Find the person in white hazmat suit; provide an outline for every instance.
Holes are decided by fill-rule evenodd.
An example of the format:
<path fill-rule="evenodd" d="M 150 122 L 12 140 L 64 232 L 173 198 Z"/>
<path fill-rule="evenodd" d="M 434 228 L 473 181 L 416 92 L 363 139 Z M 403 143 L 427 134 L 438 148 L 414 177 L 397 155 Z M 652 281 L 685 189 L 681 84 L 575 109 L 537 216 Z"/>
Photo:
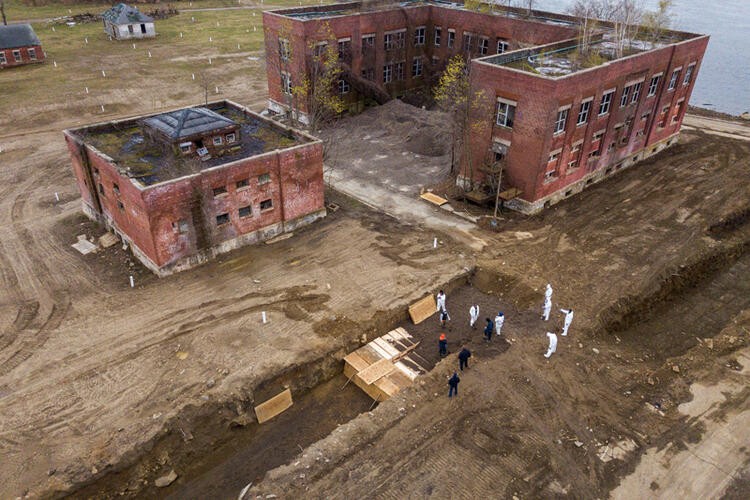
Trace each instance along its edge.
<path fill-rule="evenodd" d="M 436 309 L 438 313 L 446 309 L 446 296 L 443 290 L 440 290 L 438 294 L 437 293 L 436 304 Z"/>
<path fill-rule="evenodd" d="M 549 344 L 548 349 L 544 356 L 545 358 L 549 358 L 556 350 L 557 343 L 558 339 L 556 334 L 551 332 L 547 332 L 546 335 L 549 340 Z"/>
<path fill-rule="evenodd" d="M 501 331 L 504 323 L 504 315 L 502 311 L 501 310 L 495 318 L 495 326 L 497 336 L 501 335 Z"/>
<path fill-rule="evenodd" d="M 547 284 L 545 292 L 545 301 L 543 307 L 542 319 L 545 321 L 549 321 L 549 316 L 551 311 L 552 303 L 551 299 L 553 291 L 551 285 Z"/>
<path fill-rule="evenodd" d="M 470 314 L 470 327 L 474 329 L 476 328 L 476 322 L 478 321 L 479 313 L 479 306 L 477 305 L 472 305 L 469 312 Z"/>
<path fill-rule="evenodd" d="M 561 312 L 565 314 L 563 329 L 561 335 L 563 336 L 567 336 L 568 330 L 572 322 L 573 318 L 573 309 L 560 309 Z"/>

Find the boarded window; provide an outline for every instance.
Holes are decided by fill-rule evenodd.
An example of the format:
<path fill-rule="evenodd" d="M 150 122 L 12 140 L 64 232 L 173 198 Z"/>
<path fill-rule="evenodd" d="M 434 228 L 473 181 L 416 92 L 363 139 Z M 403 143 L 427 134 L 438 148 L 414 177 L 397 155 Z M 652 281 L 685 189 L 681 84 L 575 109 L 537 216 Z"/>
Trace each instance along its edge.
<path fill-rule="evenodd" d="M 228 213 L 224 213 L 216 216 L 216 220 L 217 226 L 221 226 L 221 225 L 229 223 L 230 219 Z"/>
<path fill-rule="evenodd" d="M 260 210 L 262 211 L 271 210 L 273 207 L 273 203 L 271 199 L 267 199 L 260 202 Z"/>

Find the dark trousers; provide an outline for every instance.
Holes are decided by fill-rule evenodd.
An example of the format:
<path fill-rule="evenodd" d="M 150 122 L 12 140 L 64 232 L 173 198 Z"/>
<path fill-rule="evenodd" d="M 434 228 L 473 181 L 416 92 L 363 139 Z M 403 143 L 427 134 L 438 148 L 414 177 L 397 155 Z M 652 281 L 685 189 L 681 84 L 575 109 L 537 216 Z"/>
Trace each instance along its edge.
<path fill-rule="evenodd" d="M 468 367 L 468 359 L 463 359 L 459 358 L 460 368 L 461 371 L 463 371 L 464 367 Z"/>
<path fill-rule="evenodd" d="M 442 357 L 446 355 L 447 353 L 447 344 L 443 343 L 440 343 L 439 346 L 439 355 Z"/>
<path fill-rule="evenodd" d="M 457 385 L 455 386 L 450 386 L 449 391 L 449 398 L 453 396 L 453 394 L 458 395 L 458 387 Z"/>

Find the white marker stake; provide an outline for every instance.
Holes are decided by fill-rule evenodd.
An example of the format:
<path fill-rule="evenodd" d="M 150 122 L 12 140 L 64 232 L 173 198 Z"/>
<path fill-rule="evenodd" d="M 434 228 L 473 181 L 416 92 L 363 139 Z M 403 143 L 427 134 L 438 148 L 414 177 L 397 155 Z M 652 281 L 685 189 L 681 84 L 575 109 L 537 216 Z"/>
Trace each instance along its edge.
<path fill-rule="evenodd" d="M 438 240 L 435 236 L 433 243 L 433 248 L 437 248 L 438 244 Z"/>
<path fill-rule="evenodd" d="M 183 32 L 180 32 L 180 38 L 183 38 Z"/>
<path fill-rule="evenodd" d="M 217 27 L 221 26 L 220 25 L 219 21 L 217 21 L 216 24 Z"/>
<path fill-rule="evenodd" d="M 56 31 L 54 25 L 52 28 L 53 33 L 54 32 Z"/>
<path fill-rule="evenodd" d="M 253 31 L 257 31 L 257 26 L 254 25 L 253 30 Z"/>
<path fill-rule="evenodd" d="M 53 60 L 53 64 L 56 69 L 57 65 L 56 61 Z"/>
<path fill-rule="evenodd" d="M 132 47 L 135 51 L 136 47 L 135 42 L 134 44 L 133 42 Z"/>
<path fill-rule="evenodd" d="M 85 87 L 85 93 L 88 94 L 89 94 L 89 90 L 88 87 Z"/>
<path fill-rule="evenodd" d="M 218 86 L 216 86 L 215 89 L 215 93 L 218 94 L 219 92 Z"/>
<path fill-rule="evenodd" d="M 238 44 L 237 47 L 238 51 L 240 48 L 240 44 Z"/>
<path fill-rule="evenodd" d="M 101 111 L 104 112 L 104 107 L 102 103 L 101 107 Z"/>
<path fill-rule="evenodd" d="M 266 312 L 264 311 L 262 311 L 262 323 L 265 324 L 267 323 L 267 319 Z"/>
<path fill-rule="evenodd" d="M 129 277 L 130 287 L 133 288 L 134 288 L 134 278 L 131 274 Z"/>
<path fill-rule="evenodd" d="M 210 57 L 209 57 L 208 61 L 209 65 L 212 64 L 212 61 Z"/>
<path fill-rule="evenodd" d="M 192 76 L 192 80 L 195 80 L 195 75 L 193 72 Z"/>
<path fill-rule="evenodd" d="M 213 41 L 211 36 L 210 38 L 209 36 L 209 42 L 212 42 Z"/>
<path fill-rule="evenodd" d="M 85 43 L 88 44 L 88 39 L 89 38 L 85 37 Z"/>
<path fill-rule="evenodd" d="M 193 17 L 191 17 L 191 22 L 195 23 L 193 22 L 195 22 L 195 18 Z"/>
<path fill-rule="evenodd" d="M 149 50 L 148 52 L 148 57 L 151 58 L 152 56 L 151 52 Z"/>
<path fill-rule="evenodd" d="M 61 201 L 60 200 L 58 192 L 56 192 L 54 193 L 56 201 L 57 202 Z"/>
<path fill-rule="evenodd" d="M 102 76 L 102 77 L 106 77 L 106 74 L 104 70 L 101 70 Z"/>

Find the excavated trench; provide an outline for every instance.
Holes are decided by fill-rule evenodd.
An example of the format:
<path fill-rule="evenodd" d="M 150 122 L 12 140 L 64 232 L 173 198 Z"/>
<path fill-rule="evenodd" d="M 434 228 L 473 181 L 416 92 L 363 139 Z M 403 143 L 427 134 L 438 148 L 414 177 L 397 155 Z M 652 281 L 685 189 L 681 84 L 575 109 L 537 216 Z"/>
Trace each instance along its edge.
<path fill-rule="evenodd" d="M 291 461 L 306 447 L 373 406 L 372 401 L 353 384 L 347 384 L 342 374 L 341 357 L 361 345 L 352 333 L 345 348 L 307 365 L 296 366 L 254 388 L 254 401 L 239 400 L 185 408 L 139 456 L 134 456 L 72 494 L 76 497 L 217 498 L 234 498 L 247 483 L 259 481 L 267 471 Z M 641 294 L 622 298 L 599 315 L 596 335 L 615 335 L 638 349 L 654 352 L 654 362 L 685 352 L 697 342 L 696 338 L 716 335 L 739 311 L 750 308 L 750 240 L 733 237 L 745 226 L 746 214 L 707 231 L 722 244 L 658 278 Z M 540 302 L 542 294 L 528 287 L 520 278 L 484 269 L 476 269 L 444 285 L 453 322 L 465 322 L 469 305 L 479 302 L 481 317 L 494 316 L 497 308 L 511 314 L 517 327 L 531 322 L 538 317 L 534 305 Z M 441 329 L 433 317 L 418 325 L 410 324 L 406 307 L 378 314 L 355 332 L 367 331 L 369 340 L 401 325 L 421 343 L 415 352 L 430 370 L 439 359 L 436 338 Z M 253 406 L 285 388 L 290 387 L 294 395 L 294 406 L 267 424 L 258 425 L 251 415 Z M 460 349 L 463 344 L 474 345 L 481 336 L 481 328 L 473 330 L 448 326 L 449 350 Z M 154 479 L 171 470 L 176 470 L 180 477 L 167 489 L 154 488 Z M 496 342 L 489 348 L 499 353 L 507 350 L 507 344 Z"/>

